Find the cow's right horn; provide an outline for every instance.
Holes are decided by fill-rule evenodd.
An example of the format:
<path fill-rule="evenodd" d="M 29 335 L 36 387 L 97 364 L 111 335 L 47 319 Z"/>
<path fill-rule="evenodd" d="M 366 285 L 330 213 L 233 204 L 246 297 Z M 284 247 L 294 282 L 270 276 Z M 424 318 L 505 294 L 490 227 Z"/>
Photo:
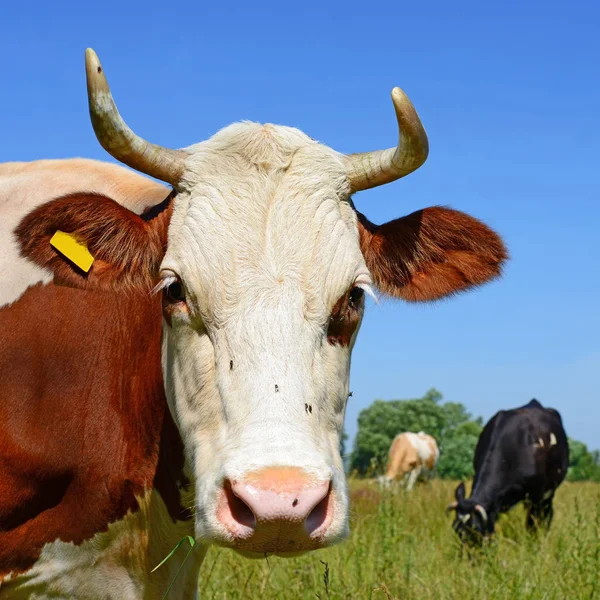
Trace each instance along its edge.
<path fill-rule="evenodd" d="M 458 507 L 458 503 L 456 502 L 451 502 L 446 508 L 446 513 L 451 512 L 449 511 L 454 510 Z"/>
<path fill-rule="evenodd" d="M 399 87 L 392 89 L 392 98 L 396 114 L 399 130 L 399 141 L 395 148 L 348 155 L 345 156 L 347 175 L 353 193 L 389 183 L 407 175 L 421 166 L 425 161 L 428 155 L 428 140 L 425 130 L 415 109 L 408 97 Z"/>
<path fill-rule="evenodd" d="M 86 53 L 86 69 L 89 109 L 93 127 L 98 140 L 105 150 L 115 158 L 134 169 L 171 184 L 176 187 L 180 181 L 184 171 L 184 163 L 188 153 L 183 151 L 165 148 L 151 143 L 136 135 L 127 125 L 121 117 L 114 102 L 101 64 L 94 50 L 87 48 Z"/>

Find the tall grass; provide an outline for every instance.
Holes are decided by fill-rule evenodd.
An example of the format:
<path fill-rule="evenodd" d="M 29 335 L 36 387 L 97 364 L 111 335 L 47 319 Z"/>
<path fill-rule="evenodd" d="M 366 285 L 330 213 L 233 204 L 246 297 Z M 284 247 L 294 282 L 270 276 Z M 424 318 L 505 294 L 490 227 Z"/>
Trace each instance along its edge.
<path fill-rule="evenodd" d="M 248 598 L 269 599 L 400 599 L 405 600 L 454 599 L 525 599 L 600 599 L 600 485 L 591 483 L 566 483 L 559 489 L 555 498 L 555 517 L 549 534 L 529 535 L 524 529 L 525 512 L 521 506 L 499 520 L 495 540 L 480 551 L 466 553 L 451 528 L 451 516 L 445 514 L 445 507 L 453 498 L 454 482 L 436 481 L 419 486 L 411 494 L 382 491 L 373 482 L 355 481 L 351 483 L 351 537 L 341 545 L 293 559 L 270 558 L 253 561 L 242 558 L 230 550 L 210 549 L 201 573 L 200 599 Z"/>

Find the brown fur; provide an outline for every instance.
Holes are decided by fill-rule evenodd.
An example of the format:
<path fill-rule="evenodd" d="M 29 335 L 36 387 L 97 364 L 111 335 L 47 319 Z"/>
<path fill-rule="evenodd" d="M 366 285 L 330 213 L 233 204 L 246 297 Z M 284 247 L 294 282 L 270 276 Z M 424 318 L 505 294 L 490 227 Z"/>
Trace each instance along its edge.
<path fill-rule="evenodd" d="M 179 502 L 179 487 L 187 484 L 183 472 L 183 445 L 165 404 L 161 368 L 161 298 L 138 292 L 125 294 L 81 290 L 51 285 L 31 287 L 18 301 L 0 311 L 0 372 L 2 376 L 0 395 L 0 575 L 28 569 L 35 563 L 44 544 L 58 539 L 79 544 L 139 507 L 135 498 L 154 486 L 164 499 L 173 520 L 190 518 Z"/>
<path fill-rule="evenodd" d="M 328 327 L 327 336 L 328 342 L 332 345 L 339 345 L 348 347 L 360 321 L 361 317 L 361 307 L 364 301 L 360 300 L 360 306 L 354 306 L 350 301 L 350 295 L 352 290 L 348 290 L 337 302 L 333 308 Z"/>
<path fill-rule="evenodd" d="M 438 448 L 437 444 L 435 440 L 432 436 L 426 436 L 426 442 L 429 447 L 431 451 L 430 457 L 426 460 L 425 465 L 427 469 L 431 470 L 435 467 L 436 461 L 436 453 L 438 452 Z"/>
<path fill-rule="evenodd" d="M 374 282 L 383 293 L 412 302 L 436 300 L 484 283 L 500 275 L 502 266 L 508 255 L 502 240 L 495 232 L 478 220 L 464 213 L 444 207 L 432 207 L 417 211 L 407 216 L 376 226 L 358 212 L 361 248 Z"/>
<path fill-rule="evenodd" d="M 424 439 L 431 452 L 430 457 L 424 462 L 422 462 L 417 450 L 413 445 L 408 435 L 405 433 L 398 435 L 393 441 L 389 453 L 389 457 L 386 472 L 386 477 L 391 480 L 401 480 L 408 473 L 420 466 L 424 466 L 431 471 L 435 467 L 438 450 L 437 444 L 434 438 L 427 434 L 422 433 L 416 434 L 422 439 Z"/>
<path fill-rule="evenodd" d="M 401 435 L 396 437 L 393 442 L 389 452 L 389 459 L 386 471 L 386 476 L 391 480 L 399 480 L 406 474 L 418 466 L 419 460 L 417 451 L 410 442 L 407 437 Z"/>
<path fill-rule="evenodd" d="M 172 210 L 172 194 L 160 205 L 154 207 L 146 214 L 139 216 L 106 197 L 90 193 L 78 193 L 50 201 L 38 207 L 24 218 L 15 231 L 23 255 L 38 264 L 54 272 L 56 283 L 87 289 L 106 290 L 133 288 L 149 291 L 156 279 L 158 268 L 166 250 L 167 230 Z M 81 241 L 85 243 L 95 260 L 89 272 L 84 273 L 49 244 L 50 238 L 58 230 L 73 234 Z"/>

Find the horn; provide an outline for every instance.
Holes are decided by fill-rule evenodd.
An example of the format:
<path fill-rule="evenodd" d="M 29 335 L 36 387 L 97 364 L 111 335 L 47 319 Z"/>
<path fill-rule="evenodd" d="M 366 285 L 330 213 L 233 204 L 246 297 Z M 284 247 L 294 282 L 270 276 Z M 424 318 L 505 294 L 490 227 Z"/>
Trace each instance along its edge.
<path fill-rule="evenodd" d="M 478 504 L 475 507 L 475 511 L 479 512 L 485 524 L 488 522 L 488 516 L 486 511 L 483 506 L 482 506 Z"/>
<path fill-rule="evenodd" d="M 346 166 L 352 192 L 368 189 L 394 181 L 406 175 L 419 168 L 426 160 L 429 149 L 427 135 L 416 111 L 410 100 L 400 88 L 396 87 L 392 91 L 392 97 L 399 128 L 399 141 L 396 148 L 349 155 L 345 156 Z"/>
<path fill-rule="evenodd" d="M 97 138 L 104 149 L 116 159 L 136 170 L 176 186 L 180 181 L 184 171 L 184 163 L 188 153 L 181 150 L 168 149 L 151 143 L 136 135 L 122 119 L 114 102 L 101 64 L 94 50 L 89 47 L 86 51 L 86 72 L 89 108 L 92 124 Z"/>
<path fill-rule="evenodd" d="M 451 512 L 449 511 L 454 510 L 458 507 L 458 503 L 456 502 L 451 502 L 446 508 L 446 513 Z"/>

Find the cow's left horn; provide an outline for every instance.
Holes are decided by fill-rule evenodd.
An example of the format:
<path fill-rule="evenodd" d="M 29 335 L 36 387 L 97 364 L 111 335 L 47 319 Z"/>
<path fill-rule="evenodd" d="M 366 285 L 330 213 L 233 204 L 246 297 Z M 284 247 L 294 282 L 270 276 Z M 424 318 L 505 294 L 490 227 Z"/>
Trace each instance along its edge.
<path fill-rule="evenodd" d="M 475 511 L 479 512 L 485 524 L 486 522 L 487 524 L 488 518 L 487 511 L 485 510 L 483 506 L 482 506 L 478 504 L 475 507 Z"/>
<path fill-rule="evenodd" d="M 368 189 L 394 181 L 406 175 L 419 168 L 426 160 L 429 149 L 427 135 L 418 115 L 410 100 L 400 88 L 396 87 L 392 91 L 392 96 L 399 128 L 399 141 L 396 148 L 349 155 L 345 157 L 348 176 L 353 192 Z"/>
<path fill-rule="evenodd" d="M 180 181 L 184 171 L 184 164 L 187 154 L 181 150 L 168 149 L 151 143 L 136 135 L 127 125 L 121 117 L 114 102 L 102 67 L 97 55 L 89 47 L 86 51 L 86 69 L 89 109 L 93 127 L 98 140 L 105 150 L 115 158 L 134 169 L 176 186 Z"/>

